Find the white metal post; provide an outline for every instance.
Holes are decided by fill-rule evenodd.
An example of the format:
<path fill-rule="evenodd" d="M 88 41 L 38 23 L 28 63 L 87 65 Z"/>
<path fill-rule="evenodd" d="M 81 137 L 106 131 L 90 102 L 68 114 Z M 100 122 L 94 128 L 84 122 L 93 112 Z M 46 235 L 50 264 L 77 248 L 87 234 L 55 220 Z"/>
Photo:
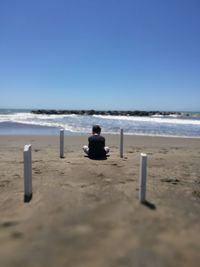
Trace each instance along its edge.
<path fill-rule="evenodd" d="M 143 203 L 146 201 L 146 185 L 147 169 L 147 155 L 142 153 L 141 152 L 140 159 L 140 168 L 139 185 L 139 200 L 142 204 Z"/>
<path fill-rule="evenodd" d="M 60 158 L 64 158 L 64 129 L 61 129 L 60 132 Z"/>
<path fill-rule="evenodd" d="M 121 127 L 120 132 L 120 157 L 123 158 L 123 130 Z"/>
<path fill-rule="evenodd" d="M 30 143 L 29 145 L 24 145 L 24 202 L 29 202 L 32 198 L 32 151 Z"/>

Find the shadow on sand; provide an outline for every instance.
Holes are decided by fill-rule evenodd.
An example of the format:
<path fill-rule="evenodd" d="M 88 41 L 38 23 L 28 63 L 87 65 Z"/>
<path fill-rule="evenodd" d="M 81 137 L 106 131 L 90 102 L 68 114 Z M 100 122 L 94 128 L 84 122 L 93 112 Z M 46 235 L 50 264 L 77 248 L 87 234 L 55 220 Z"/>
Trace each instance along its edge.
<path fill-rule="evenodd" d="M 91 160 L 97 160 L 98 161 L 107 160 L 108 157 L 110 157 L 110 155 L 106 155 L 105 157 L 96 158 L 92 158 L 86 155 L 83 157 L 85 157 Z"/>
<path fill-rule="evenodd" d="M 28 195 L 24 195 L 24 203 L 29 203 L 32 199 L 32 194 L 30 195 L 26 196 Z"/>
<path fill-rule="evenodd" d="M 152 210 L 156 210 L 156 206 L 152 203 L 146 200 L 145 201 L 141 203 L 143 205 Z"/>

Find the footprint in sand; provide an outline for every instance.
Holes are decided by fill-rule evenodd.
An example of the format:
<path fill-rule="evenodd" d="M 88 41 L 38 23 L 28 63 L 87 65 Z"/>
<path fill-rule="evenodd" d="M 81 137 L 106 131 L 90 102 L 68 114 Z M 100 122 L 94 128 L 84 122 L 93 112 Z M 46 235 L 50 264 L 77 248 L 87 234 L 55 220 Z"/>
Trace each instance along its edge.
<path fill-rule="evenodd" d="M 33 168 L 35 174 L 41 174 L 42 173 L 41 170 L 37 169 L 38 168 Z"/>
<path fill-rule="evenodd" d="M 200 191 L 199 191 L 196 190 L 192 192 L 192 195 L 197 198 L 200 198 Z"/>
<path fill-rule="evenodd" d="M 84 188 L 88 186 L 89 185 L 85 184 L 83 184 L 79 187 Z"/>
<path fill-rule="evenodd" d="M 18 224 L 16 221 L 4 221 L 6 222 L 1 222 L 0 224 L 0 228 L 8 228 L 14 226 Z"/>
<path fill-rule="evenodd" d="M 24 234 L 20 232 L 16 231 L 11 233 L 11 238 L 14 239 L 19 239 L 23 238 Z"/>
<path fill-rule="evenodd" d="M 96 177 L 104 177 L 106 176 L 102 173 L 100 173 L 96 175 L 98 176 Z"/>
<path fill-rule="evenodd" d="M 165 182 L 173 184 L 177 184 L 181 181 L 179 180 L 175 178 L 176 179 L 170 178 L 165 178 L 161 179 L 161 182 Z"/>
<path fill-rule="evenodd" d="M 168 152 L 168 150 L 164 149 L 163 149 L 158 152 L 162 154 L 167 154 Z"/>
<path fill-rule="evenodd" d="M 132 182 L 136 180 L 134 179 L 129 178 L 124 181 L 128 182 Z"/>
<path fill-rule="evenodd" d="M 89 184 L 83 184 L 79 187 L 84 188 L 86 188 L 90 186 L 94 186 L 95 184 L 96 183 L 91 183 Z"/>
<path fill-rule="evenodd" d="M 3 180 L 1 181 L 0 182 L 0 187 L 4 187 L 10 183 L 10 181 L 8 180 Z"/>
<path fill-rule="evenodd" d="M 123 167 L 122 166 L 116 163 L 113 163 L 110 165 L 115 166 L 119 168 Z"/>

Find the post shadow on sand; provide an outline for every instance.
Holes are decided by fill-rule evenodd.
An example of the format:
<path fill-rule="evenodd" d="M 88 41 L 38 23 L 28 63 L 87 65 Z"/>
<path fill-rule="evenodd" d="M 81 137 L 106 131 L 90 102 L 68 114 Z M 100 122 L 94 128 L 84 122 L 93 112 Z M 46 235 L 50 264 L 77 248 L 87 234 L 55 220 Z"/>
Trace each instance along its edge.
<path fill-rule="evenodd" d="M 152 203 L 147 200 L 146 200 L 142 202 L 141 203 L 141 204 L 152 210 L 156 210 L 156 206 Z"/>
<path fill-rule="evenodd" d="M 30 195 L 24 195 L 24 203 L 29 203 L 32 199 L 32 194 Z"/>

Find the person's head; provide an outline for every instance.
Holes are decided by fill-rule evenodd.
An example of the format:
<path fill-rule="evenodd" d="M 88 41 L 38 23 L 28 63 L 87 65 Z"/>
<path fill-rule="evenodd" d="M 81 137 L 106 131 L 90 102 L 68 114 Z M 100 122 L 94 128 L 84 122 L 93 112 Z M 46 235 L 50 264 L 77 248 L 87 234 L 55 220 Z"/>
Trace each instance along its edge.
<path fill-rule="evenodd" d="M 101 127 L 98 125 L 94 125 L 92 128 L 92 133 L 95 134 L 100 134 L 101 132 Z"/>

